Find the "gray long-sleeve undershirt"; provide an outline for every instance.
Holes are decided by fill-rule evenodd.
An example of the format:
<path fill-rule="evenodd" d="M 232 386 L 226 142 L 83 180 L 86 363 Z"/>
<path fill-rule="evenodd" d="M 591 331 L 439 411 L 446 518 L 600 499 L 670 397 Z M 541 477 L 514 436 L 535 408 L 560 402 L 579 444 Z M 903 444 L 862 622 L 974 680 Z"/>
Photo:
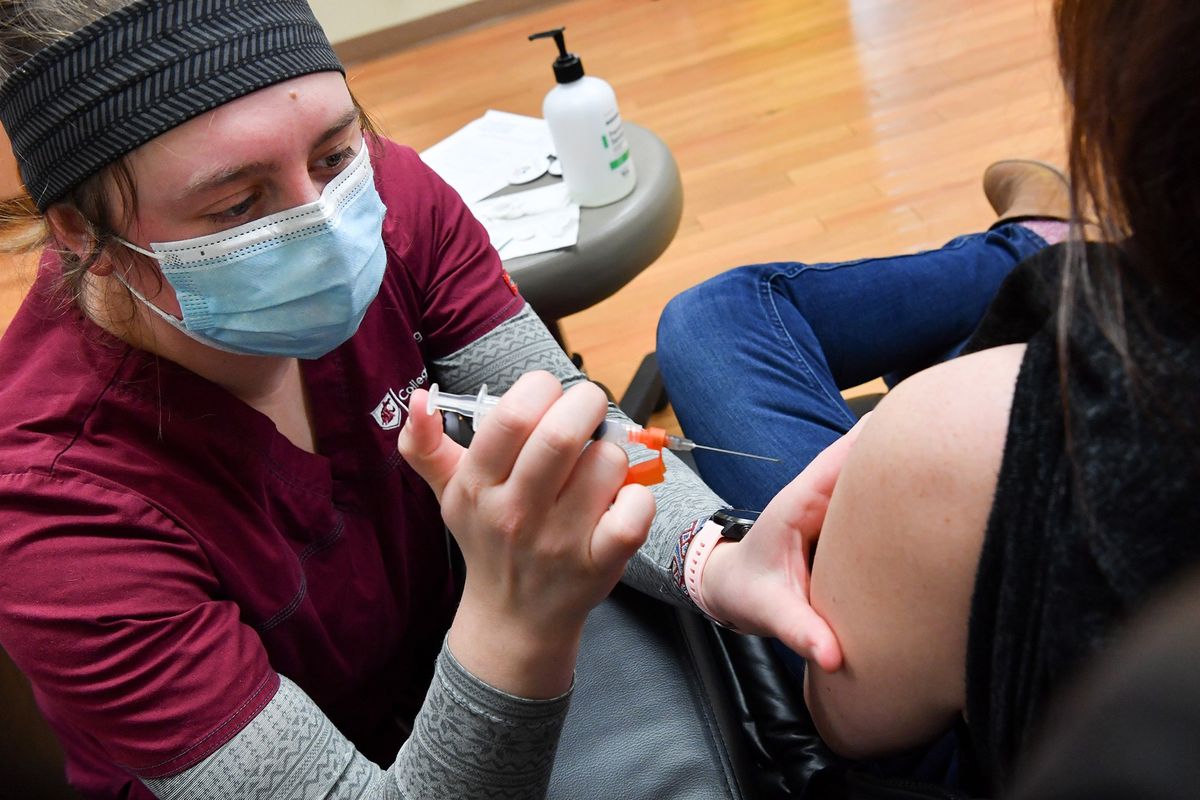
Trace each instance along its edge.
<path fill-rule="evenodd" d="M 280 798 L 363 798 L 367 800 L 419 800 L 441 798 L 468 800 L 527 800 L 545 795 L 558 738 L 568 705 L 568 696 L 539 701 L 517 698 L 487 686 L 462 668 L 443 644 L 430 688 L 411 735 L 388 770 L 383 770 L 359 753 L 297 685 L 284 677 L 274 698 L 231 742 L 194 767 L 170 778 L 144 781 L 163 800 L 185 800 L 189 798 L 242 798 L 249 800 Z"/>
<path fill-rule="evenodd" d="M 553 763 L 553 757 L 568 705 L 568 696 L 546 701 L 533 701 L 511 696 L 482 683 L 460 666 L 444 644 L 433 680 L 410 737 L 386 771 L 362 756 L 297 685 L 282 676 L 279 692 L 241 732 L 205 760 L 174 777 L 143 780 L 157 796 L 177 800 L 214 800 L 227 797 L 260 798 L 407 800 L 454 797 L 463 800 L 537 800 L 545 795 Z M 568 359 L 528 305 L 519 314 L 450 356 L 433 361 L 431 373 L 446 391 L 474 393 L 485 382 L 491 393 L 500 394 L 525 372 L 547 369 L 567 386 L 587 379 Z M 672 562 L 680 533 L 721 506 L 721 501 L 690 470 L 669 453 L 663 453 L 667 480 L 651 489 L 658 507 L 649 539 L 629 563 L 623 580 L 647 593 L 678 605 L 691 605 L 674 574 Z M 608 419 L 629 420 L 620 410 L 610 405 Z"/>

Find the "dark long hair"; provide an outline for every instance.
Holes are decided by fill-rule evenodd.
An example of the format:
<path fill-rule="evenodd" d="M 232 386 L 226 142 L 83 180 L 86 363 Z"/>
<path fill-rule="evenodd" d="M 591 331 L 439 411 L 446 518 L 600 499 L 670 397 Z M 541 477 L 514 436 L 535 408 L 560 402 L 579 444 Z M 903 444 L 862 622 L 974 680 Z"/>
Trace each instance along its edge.
<path fill-rule="evenodd" d="M 1065 278 L 1083 285 L 1064 295 L 1064 302 L 1082 295 L 1093 308 L 1104 332 L 1126 359 L 1122 297 L 1130 278 L 1136 275 L 1168 295 L 1200 309 L 1200 126 L 1200 3 L 1189 0 L 1057 0 L 1055 12 L 1061 74 L 1072 108 L 1069 138 L 1069 164 L 1076 221 L 1090 217 L 1098 223 L 1107 242 L 1123 242 L 1124 259 L 1099 266 L 1086 264 L 1080 250 Z"/>
<path fill-rule="evenodd" d="M 1172 438 L 1188 448 L 1200 445 L 1200 421 L 1173 396 L 1171 385 L 1180 376 L 1170 370 L 1194 369 L 1166 350 L 1159 319 L 1152 318 L 1139 299 L 1151 291 L 1161 301 L 1152 308 L 1169 308 L 1177 333 L 1180 319 L 1188 331 L 1200 331 L 1200 3 L 1195 0 L 1055 0 L 1055 15 L 1061 75 L 1071 106 L 1068 152 L 1074 233 L 1064 266 L 1058 320 L 1058 353 L 1069 451 L 1074 454 L 1069 396 L 1069 335 L 1075 314 L 1088 313 L 1122 360 L 1126 388 L 1132 399 L 1170 429 Z M 1080 235 L 1084 218 L 1097 222 L 1104 240 L 1120 248 L 1085 248 Z M 1200 477 L 1200 460 L 1190 461 Z"/>

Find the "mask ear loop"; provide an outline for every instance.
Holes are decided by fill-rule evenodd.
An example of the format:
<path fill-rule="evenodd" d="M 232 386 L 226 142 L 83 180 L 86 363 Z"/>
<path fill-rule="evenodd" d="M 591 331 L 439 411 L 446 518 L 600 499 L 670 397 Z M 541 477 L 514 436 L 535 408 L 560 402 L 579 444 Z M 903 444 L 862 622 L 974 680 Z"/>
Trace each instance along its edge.
<path fill-rule="evenodd" d="M 128 241 L 119 236 L 114 236 L 114 238 L 126 247 L 134 251 L 160 262 L 164 259 L 164 256 L 143 248 Z"/>
<path fill-rule="evenodd" d="M 143 293 L 128 282 L 120 269 L 114 269 L 112 273 L 121 284 L 142 304 L 176 330 L 203 345 L 224 352 L 237 355 L 245 354 L 208 339 L 188 329 L 183 321 L 166 312 L 150 301 Z M 117 236 L 113 237 L 130 249 L 161 262 L 163 256 L 141 248 Z"/>
<path fill-rule="evenodd" d="M 174 325 L 182 325 L 181 321 L 156 306 L 139 290 L 129 283 L 121 269 L 114 269 L 113 274 L 122 285 L 140 302 L 166 321 Z M 162 261 L 162 256 L 132 243 L 119 236 L 114 235 L 114 239 L 127 248 L 157 261 Z"/>

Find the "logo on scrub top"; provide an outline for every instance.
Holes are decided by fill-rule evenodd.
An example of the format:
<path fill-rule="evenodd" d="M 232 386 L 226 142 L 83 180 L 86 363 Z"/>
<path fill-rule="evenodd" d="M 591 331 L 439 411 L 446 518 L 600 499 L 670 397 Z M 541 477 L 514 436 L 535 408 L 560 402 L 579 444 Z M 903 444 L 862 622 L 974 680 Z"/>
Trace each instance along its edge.
<path fill-rule="evenodd" d="M 370 414 L 382 430 L 392 430 L 401 426 L 408 411 L 407 400 L 415 390 L 426 383 L 428 379 L 428 372 L 426 367 L 421 373 L 398 392 L 390 388 Z"/>
<path fill-rule="evenodd" d="M 371 413 L 376 422 L 384 430 L 391 430 L 399 427 L 403 419 L 400 410 L 408 410 L 390 388 L 383 398 Z"/>

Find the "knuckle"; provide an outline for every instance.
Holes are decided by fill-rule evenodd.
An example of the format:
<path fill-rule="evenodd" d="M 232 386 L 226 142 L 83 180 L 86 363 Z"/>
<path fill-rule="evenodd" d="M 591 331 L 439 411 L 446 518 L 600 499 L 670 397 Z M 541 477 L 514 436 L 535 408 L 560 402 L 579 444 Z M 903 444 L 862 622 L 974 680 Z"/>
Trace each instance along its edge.
<path fill-rule="evenodd" d="M 562 393 L 562 388 L 557 378 L 545 371 L 534 371 L 522 375 L 514 384 L 507 393 L 521 398 L 526 401 L 535 400 L 549 404 Z"/>
<path fill-rule="evenodd" d="M 615 470 L 619 469 L 623 470 L 627 468 L 629 464 L 628 456 L 622 448 L 613 443 L 604 441 L 594 443 L 598 453 L 597 457 L 606 465 Z"/>
<path fill-rule="evenodd" d="M 507 513 L 500 513 L 491 526 L 494 534 L 504 541 L 510 542 L 519 539 L 528 526 L 527 521 L 524 516 L 514 511 Z"/>
<path fill-rule="evenodd" d="M 484 484 L 479 475 L 472 470 L 463 475 L 458 484 L 458 493 L 466 503 L 477 504 L 484 492 L 485 488 Z"/>
<path fill-rule="evenodd" d="M 492 487 L 485 487 L 478 480 L 468 479 L 457 485 L 452 493 L 448 492 L 442 503 L 443 514 L 449 525 L 452 519 L 457 525 L 451 524 L 452 529 L 474 530 L 498 541 L 510 543 L 521 538 L 531 525 L 529 511 L 496 495 Z"/>
<path fill-rule="evenodd" d="M 618 516 L 614 515 L 609 521 L 607 528 L 610 536 L 615 539 L 621 541 L 626 541 L 635 534 L 636 528 L 633 521 L 623 516 Z"/>
<path fill-rule="evenodd" d="M 617 445 L 606 442 L 594 442 L 589 447 L 588 457 L 592 462 L 589 466 L 593 479 L 610 491 L 616 492 L 621 482 L 627 473 L 629 468 L 628 458 L 624 451 Z"/>
<path fill-rule="evenodd" d="M 590 381 L 583 381 L 572 387 L 571 391 L 591 404 L 607 406 L 607 398 L 602 389 L 597 385 Z"/>
<path fill-rule="evenodd" d="M 590 382 L 583 382 L 573 387 L 568 393 L 579 415 L 589 417 L 602 418 L 608 407 L 608 400 L 602 389 Z"/>
<path fill-rule="evenodd" d="M 532 413 L 521 407 L 502 403 L 492 410 L 489 414 L 486 421 L 491 423 L 494 427 L 505 435 L 511 437 L 527 437 L 533 428 L 536 421 Z"/>
<path fill-rule="evenodd" d="M 544 385 L 548 387 L 561 387 L 558 380 L 548 370 L 535 370 L 527 373 L 528 381 Z"/>
<path fill-rule="evenodd" d="M 560 562 L 568 560 L 575 554 L 573 549 L 568 543 L 571 537 L 561 536 L 540 536 L 531 549 L 539 559 L 550 562 Z"/>
<path fill-rule="evenodd" d="M 539 430 L 536 440 L 538 444 L 551 454 L 555 456 L 561 456 L 573 453 L 578 453 L 582 445 L 576 436 L 572 435 L 570 431 L 558 426 L 545 426 L 545 430 Z"/>
<path fill-rule="evenodd" d="M 485 501 L 485 496 L 489 487 L 482 479 L 480 475 L 473 470 L 460 470 L 445 495 L 452 498 L 462 507 L 474 508 L 483 505 Z"/>

